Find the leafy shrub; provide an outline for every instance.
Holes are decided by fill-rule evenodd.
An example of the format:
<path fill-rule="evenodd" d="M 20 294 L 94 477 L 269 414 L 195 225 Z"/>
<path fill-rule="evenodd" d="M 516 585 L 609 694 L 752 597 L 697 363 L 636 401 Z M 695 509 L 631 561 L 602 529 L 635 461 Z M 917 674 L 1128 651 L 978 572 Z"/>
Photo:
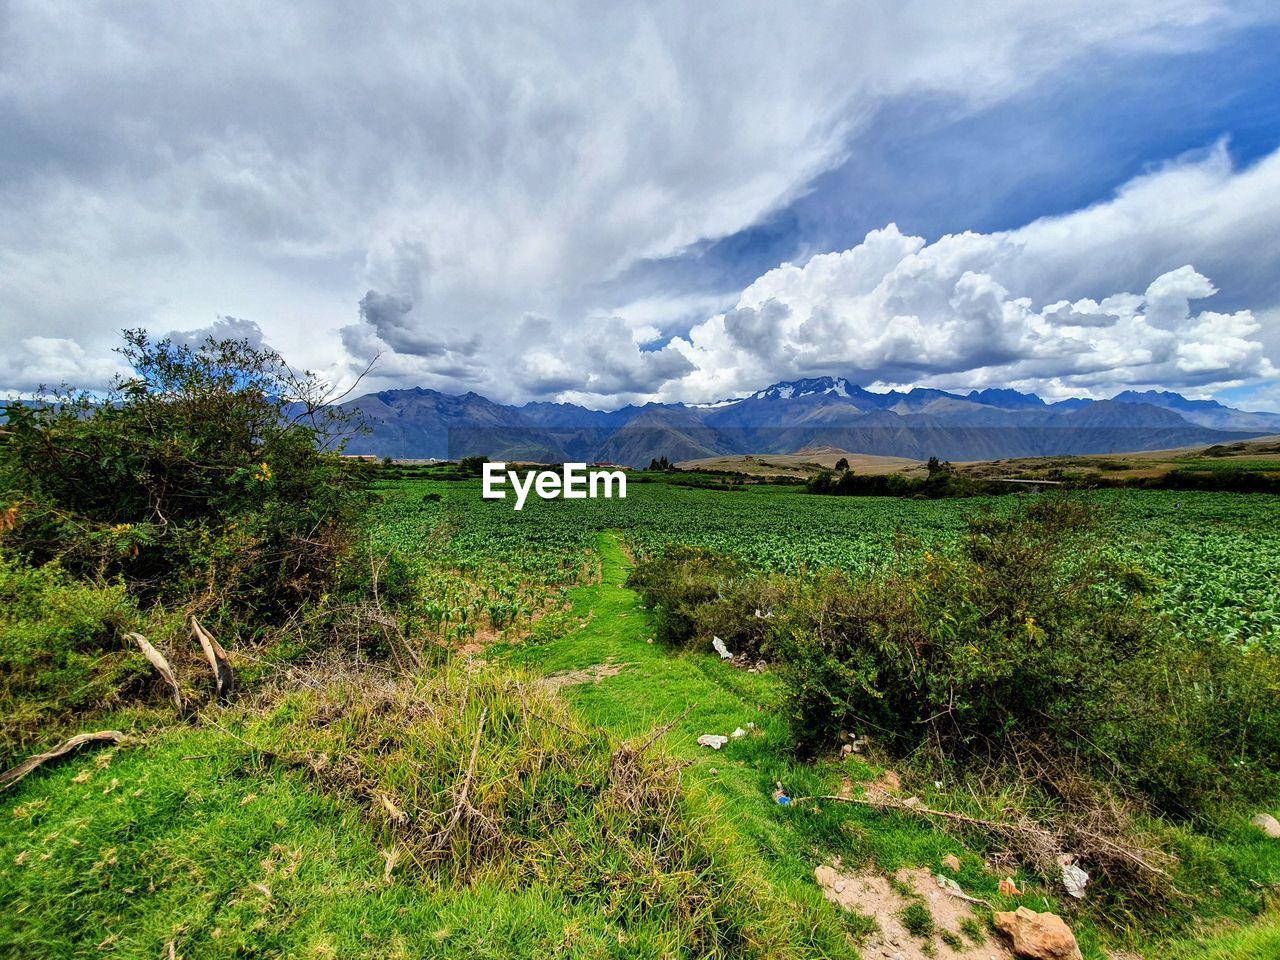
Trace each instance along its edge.
<path fill-rule="evenodd" d="M 654 611 L 658 634 L 664 641 L 680 646 L 707 647 L 716 635 L 723 639 L 734 653 L 765 655 L 769 653 L 771 611 L 779 592 L 767 578 L 748 575 L 739 560 L 707 549 L 672 545 L 655 557 L 642 559 L 634 569 L 628 582 Z"/>
<path fill-rule="evenodd" d="M 717 634 L 735 651 L 760 652 L 778 661 L 796 741 L 808 753 L 835 745 L 841 730 L 869 734 L 897 754 L 919 753 L 945 763 L 1032 771 L 1051 794 L 1095 776 L 1172 813 L 1189 816 L 1226 801 L 1265 796 L 1280 783 L 1280 657 L 1260 645 L 1250 648 L 1185 637 L 1156 615 L 1148 601 L 1149 584 L 1142 572 L 1112 559 L 1098 538 L 1089 505 L 1044 495 L 999 514 L 972 516 L 958 549 L 903 557 L 880 575 L 858 578 L 836 570 L 785 578 L 754 576 L 733 559 L 704 550 L 678 546 L 638 564 L 631 581 L 653 608 L 661 636 L 679 645 L 705 645 Z"/>
<path fill-rule="evenodd" d="M 10 759 L 38 743 L 49 743 L 51 733 L 77 713 L 112 705 L 147 666 L 129 660 L 119 634 L 135 627 L 140 618 L 122 585 L 99 587 L 75 582 L 55 564 L 34 569 L 0 553 L 0 761 L 0 767 L 8 767 Z"/>
<path fill-rule="evenodd" d="M 806 486 L 810 493 L 844 496 L 881 496 L 939 498 L 966 497 L 1014 492 L 1008 484 L 997 484 L 961 476 L 954 471 L 948 463 L 939 463 L 936 457 L 929 461 L 928 475 L 923 478 L 914 478 L 895 473 L 878 475 L 860 474 L 852 470 L 820 471 L 808 480 Z"/>
<path fill-rule="evenodd" d="M 209 341 L 197 348 L 149 339 L 143 331 L 131 331 L 121 352 L 133 367 L 133 376 L 119 380 L 104 399 L 69 393 L 34 404 L 10 404 L 0 444 L 0 509 L 4 544 L 37 565 L 57 558 L 68 571 L 105 581 L 120 576 L 141 597 L 194 603 L 207 608 L 223 605 L 261 617 L 281 618 L 325 589 L 346 546 L 347 524 L 357 507 L 355 467 L 325 449 L 338 446 L 343 422 L 325 403 L 325 387 L 311 375 L 296 375 L 276 354 L 241 341 Z"/>
<path fill-rule="evenodd" d="M 836 573 L 791 583 L 774 640 L 782 656 L 797 739 L 810 749 L 833 742 L 839 730 L 868 731 L 901 752 L 924 749 L 951 761 L 1017 762 L 1026 752 L 1062 762 L 1062 769 L 1083 767 L 1139 791 L 1163 810 L 1188 814 L 1224 798 L 1263 794 L 1275 785 L 1280 755 L 1280 659 L 1266 651 L 1182 640 L 1149 611 L 1143 575 L 1107 559 L 1093 535 L 1085 506 L 1045 497 L 1007 515 L 972 518 L 962 548 L 954 556 L 923 555 L 916 563 L 858 583 Z"/>

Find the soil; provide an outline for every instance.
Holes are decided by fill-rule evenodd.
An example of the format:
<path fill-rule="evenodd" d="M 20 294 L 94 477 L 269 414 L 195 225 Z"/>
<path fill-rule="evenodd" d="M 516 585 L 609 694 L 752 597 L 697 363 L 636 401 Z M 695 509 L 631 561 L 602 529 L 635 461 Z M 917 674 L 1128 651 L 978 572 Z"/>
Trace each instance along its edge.
<path fill-rule="evenodd" d="M 817 867 L 815 877 L 826 898 L 842 908 L 873 918 L 879 929 L 862 946 L 863 956 L 872 960 L 1011 960 L 1013 954 L 988 931 L 984 923 L 978 918 L 983 939 L 975 944 L 961 929 L 965 921 L 977 917 L 971 904 L 939 887 L 928 868 L 901 869 L 892 880 L 881 874 L 872 872 L 842 873 L 838 866 Z M 932 917 L 936 932 L 923 939 L 909 932 L 901 919 L 902 912 L 913 903 L 923 903 Z M 958 948 L 950 946 L 941 939 L 944 931 L 956 937 L 962 945 Z M 910 891 L 912 895 L 905 895 L 902 890 Z"/>
<path fill-rule="evenodd" d="M 611 661 L 570 671 L 556 673 L 534 680 L 537 685 L 549 691 L 558 691 L 565 687 L 589 683 L 597 684 L 603 679 L 618 675 L 629 664 L 616 664 Z"/>

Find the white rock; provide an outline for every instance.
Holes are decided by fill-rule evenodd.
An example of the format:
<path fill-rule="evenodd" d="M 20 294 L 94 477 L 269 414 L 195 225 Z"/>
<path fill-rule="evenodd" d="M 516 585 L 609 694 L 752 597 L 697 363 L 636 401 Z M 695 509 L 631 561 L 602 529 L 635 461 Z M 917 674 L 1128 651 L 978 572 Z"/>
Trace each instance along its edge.
<path fill-rule="evenodd" d="M 1280 822 L 1274 817 L 1269 814 L 1261 813 L 1252 818 L 1251 823 L 1272 839 L 1280 839 Z"/>

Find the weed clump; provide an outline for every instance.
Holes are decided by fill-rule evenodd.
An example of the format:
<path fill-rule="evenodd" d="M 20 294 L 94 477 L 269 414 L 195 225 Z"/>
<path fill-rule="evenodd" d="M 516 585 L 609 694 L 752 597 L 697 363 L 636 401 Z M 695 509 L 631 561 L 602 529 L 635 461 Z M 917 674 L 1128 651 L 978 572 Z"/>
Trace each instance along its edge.
<path fill-rule="evenodd" d="M 651 738 L 626 744 L 585 726 L 557 699 L 520 677 L 492 669 L 447 668 L 428 678 L 378 684 L 346 682 L 289 698 L 258 734 L 277 761 L 304 768 L 326 789 L 360 800 L 384 837 L 387 876 L 442 889 L 489 885 L 519 889 L 531 884 L 552 887 L 574 902 L 591 905 L 623 930 L 644 931 L 657 947 L 697 956 L 749 956 L 767 953 L 778 941 L 786 920 L 758 892 L 767 886 L 731 849 L 704 800 L 681 790 L 681 764 L 658 757 Z"/>

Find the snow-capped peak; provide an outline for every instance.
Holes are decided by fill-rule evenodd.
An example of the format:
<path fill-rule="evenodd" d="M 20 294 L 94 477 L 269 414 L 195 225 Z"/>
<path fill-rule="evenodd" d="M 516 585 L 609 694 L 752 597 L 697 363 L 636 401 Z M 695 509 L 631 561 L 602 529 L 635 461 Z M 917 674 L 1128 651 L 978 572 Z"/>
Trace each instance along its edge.
<path fill-rule="evenodd" d="M 852 384 L 846 379 L 841 377 L 817 377 L 788 382 L 776 383 L 751 395 L 755 399 L 792 399 L 817 394 L 831 394 L 845 398 L 850 397 Z"/>

